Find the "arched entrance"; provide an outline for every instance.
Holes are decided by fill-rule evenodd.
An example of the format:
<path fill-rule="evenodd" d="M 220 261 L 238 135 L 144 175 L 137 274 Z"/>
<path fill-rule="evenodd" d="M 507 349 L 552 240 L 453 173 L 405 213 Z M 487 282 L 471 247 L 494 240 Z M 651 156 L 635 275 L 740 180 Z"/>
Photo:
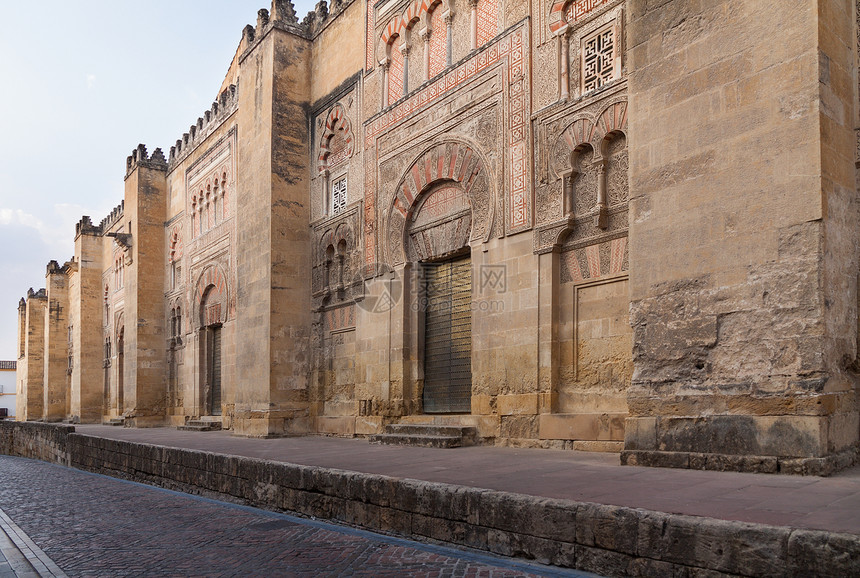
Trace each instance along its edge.
<path fill-rule="evenodd" d="M 471 259 L 469 248 L 472 221 L 470 203 L 463 187 L 458 182 L 442 181 L 433 185 L 418 201 L 407 223 L 407 254 L 409 259 L 421 263 L 423 284 L 422 288 L 424 308 L 423 355 L 424 381 L 422 404 L 425 413 L 469 413 L 471 408 Z"/>
<path fill-rule="evenodd" d="M 418 156 L 404 173 L 386 214 L 386 258 L 392 266 L 413 263 L 418 274 L 419 306 L 412 321 L 417 327 L 421 382 L 413 400 L 420 403 L 424 413 L 470 413 L 472 396 L 471 337 L 472 315 L 472 276 L 471 245 L 488 239 L 493 229 L 495 202 L 491 177 L 483 157 L 469 142 L 449 141 L 433 145 Z"/>
<path fill-rule="evenodd" d="M 116 406 L 117 415 L 121 416 L 124 410 L 123 406 L 124 380 L 124 327 L 122 327 L 119 332 L 117 342 L 117 383 Z"/>
<path fill-rule="evenodd" d="M 227 297 L 226 282 L 223 274 L 218 266 L 211 266 L 204 271 L 199 280 L 197 293 L 200 297 L 198 307 L 199 381 L 199 393 L 200 415 L 222 416 L 223 397 L 222 392 L 222 328 L 227 312 Z"/>

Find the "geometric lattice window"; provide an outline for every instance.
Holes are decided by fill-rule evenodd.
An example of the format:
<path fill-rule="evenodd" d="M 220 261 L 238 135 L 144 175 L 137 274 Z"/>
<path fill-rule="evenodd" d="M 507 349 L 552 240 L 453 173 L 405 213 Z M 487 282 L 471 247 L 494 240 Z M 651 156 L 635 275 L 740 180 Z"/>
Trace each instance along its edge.
<path fill-rule="evenodd" d="M 347 180 L 345 176 L 333 183 L 331 197 L 331 214 L 336 214 L 346 208 L 347 202 Z"/>
<path fill-rule="evenodd" d="M 582 91 L 585 93 L 600 87 L 609 82 L 615 78 L 615 61 L 617 48 L 615 39 L 614 26 L 608 25 L 582 40 Z"/>

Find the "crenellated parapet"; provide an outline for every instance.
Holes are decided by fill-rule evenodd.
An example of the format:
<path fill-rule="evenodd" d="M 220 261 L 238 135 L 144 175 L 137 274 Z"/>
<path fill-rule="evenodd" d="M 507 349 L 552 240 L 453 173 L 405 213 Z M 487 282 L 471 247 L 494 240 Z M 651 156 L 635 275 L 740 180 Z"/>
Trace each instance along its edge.
<path fill-rule="evenodd" d="M 100 235 L 102 232 L 101 227 L 97 226 L 94 226 L 89 216 L 83 216 L 77 224 L 76 227 L 76 237 L 82 235 Z"/>
<path fill-rule="evenodd" d="M 70 261 L 68 261 L 61 266 L 56 260 L 49 261 L 46 268 L 46 277 L 53 275 L 66 275 L 73 271 L 77 270 L 77 263 L 73 257 Z"/>
<path fill-rule="evenodd" d="M 28 289 L 27 296 L 27 302 L 31 299 L 43 300 L 47 300 L 47 293 L 45 288 L 41 288 L 36 292 L 32 287 Z"/>
<path fill-rule="evenodd" d="M 171 146 L 167 168 L 168 172 L 173 170 L 180 163 L 201 143 L 238 109 L 238 94 L 236 85 L 232 84 L 222 92 L 217 101 L 212 103 L 211 108 L 198 118 L 196 123 L 190 127 L 188 132 L 184 133 L 182 138 L 177 140 L 174 146 Z"/>
<path fill-rule="evenodd" d="M 356 0 L 333 0 L 329 2 L 321 0 L 316 4 L 314 10 L 308 12 L 301 22 L 298 20 L 293 3 L 289 0 L 273 0 L 271 10 L 263 9 L 259 10 L 256 25 L 247 25 L 243 30 L 240 51 L 243 55 L 248 53 L 263 37 L 271 28 L 277 28 L 305 38 L 311 39 L 317 35 L 349 6 Z"/>
<path fill-rule="evenodd" d="M 99 227 L 100 231 L 102 234 L 109 229 L 123 216 L 124 212 L 124 201 L 123 201 L 113 209 L 110 214 L 101 221 Z"/>
<path fill-rule="evenodd" d="M 157 148 L 153 151 L 152 156 L 148 155 L 147 148 L 144 144 L 139 144 L 127 158 L 126 175 L 126 179 L 137 167 L 142 167 L 165 171 L 167 170 L 167 162 L 161 149 Z"/>
<path fill-rule="evenodd" d="M 270 21 L 283 22 L 290 24 L 297 24 L 298 20 L 294 5 L 290 0 L 273 0 L 270 16 Z"/>
<path fill-rule="evenodd" d="M 307 35 L 312 38 L 316 36 L 340 15 L 346 8 L 352 4 L 354 0 L 332 0 L 330 3 L 325 0 L 321 0 L 316 5 L 314 10 L 309 12 L 302 21 L 302 26 L 305 30 Z"/>
<path fill-rule="evenodd" d="M 61 268 L 59 264 L 56 260 L 50 260 L 47 265 L 46 270 L 46 276 L 49 275 L 57 274 L 61 272 Z"/>

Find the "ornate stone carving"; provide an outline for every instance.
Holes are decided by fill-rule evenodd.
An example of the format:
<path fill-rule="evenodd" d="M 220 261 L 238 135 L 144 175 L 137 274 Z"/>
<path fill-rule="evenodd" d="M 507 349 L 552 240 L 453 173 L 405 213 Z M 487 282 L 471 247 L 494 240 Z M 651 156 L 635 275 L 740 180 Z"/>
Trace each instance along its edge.
<path fill-rule="evenodd" d="M 575 282 L 619 274 L 627 271 L 628 263 L 627 237 L 625 235 L 613 239 L 571 250 L 563 250 L 560 255 L 560 274 L 562 283 Z"/>
<path fill-rule="evenodd" d="M 218 264 L 211 264 L 206 266 L 199 276 L 194 290 L 194 319 L 197 327 L 204 327 L 209 325 L 225 323 L 228 318 L 229 300 L 228 281 L 222 267 Z"/>
<path fill-rule="evenodd" d="M 354 146 L 354 138 L 351 128 L 351 124 L 342 105 L 337 102 L 326 117 L 325 128 L 320 138 L 318 162 L 318 169 L 320 173 L 339 164 L 352 156 Z"/>
<path fill-rule="evenodd" d="M 361 249 L 359 245 L 361 225 L 360 221 L 362 214 L 361 203 L 356 203 L 334 216 L 314 224 L 315 250 L 313 256 L 312 289 L 312 309 L 319 311 L 334 306 L 339 307 L 360 297 L 361 292 L 357 285 L 359 277 L 359 270 L 363 262 Z"/>
<path fill-rule="evenodd" d="M 622 137 L 613 139 L 610 147 L 608 167 L 607 168 L 607 185 L 609 204 L 611 206 L 627 203 L 629 196 L 629 179 L 628 174 L 629 170 L 628 153 L 626 146 L 626 139 Z"/>
<path fill-rule="evenodd" d="M 541 185 L 536 188 L 536 201 L 535 203 L 538 223 L 542 225 L 553 221 L 563 216 L 562 205 L 562 184 L 559 179 L 551 183 Z"/>
<path fill-rule="evenodd" d="M 430 191 L 417 203 L 411 220 L 407 227 L 408 244 L 406 253 L 409 261 L 415 262 L 452 253 L 468 245 L 472 227 L 471 214 L 471 206 L 463 188 L 459 185 L 444 183 Z"/>
<path fill-rule="evenodd" d="M 564 237 L 571 229 L 573 225 L 573 221 L 570 217 L 562 220 L 547 224 L 537 228 L 534 237 L 534 253 L 541 254 L 551 252 L 560 246 L 561 241 Z"/>
<path fill-rule="evenodd" d="M 410 260 L 423 254 L 404 247 L 407 224 L 414 233 L 420 233 L 420 208 L 441 190 L 448 191 L 439 199 L 448 198 L 458 208 L 449 220 L 461 219 L 451 233 L 461 234 L 464 222 L 461 217 L 465 211 L 461 205 L 468 203 L 471 232 L 466 239 L 487 241 L 494 222 L 494 207 L 492 186 L 485 161 L 470 145 L 460 141 L 449 141 L 434 145 L 421 154 L 404 173 L 395 190 L 393 199 L 387 211 L 386 235 L 387 257 L 391 265 L 403 263 L 407 258 L 408 252 Z M 449 188 L 441 189 L 445 184 Z M 455 194 L 454 190 L 463 192 Z M 438 210 L 449 210 L 443 207 Z"/>
<path fill-rule="evenodd" d="M 574 161 L 576 165 L 570 187 L 571 195 L 571 207 L 575 216 L 579 217 L 590 213 L 594 206 L 597 199 L 597 188 L 598 168 L 594 160 L 594 152 L 589 145 L 584 145 L 583 149 L 574 153 Z"/>

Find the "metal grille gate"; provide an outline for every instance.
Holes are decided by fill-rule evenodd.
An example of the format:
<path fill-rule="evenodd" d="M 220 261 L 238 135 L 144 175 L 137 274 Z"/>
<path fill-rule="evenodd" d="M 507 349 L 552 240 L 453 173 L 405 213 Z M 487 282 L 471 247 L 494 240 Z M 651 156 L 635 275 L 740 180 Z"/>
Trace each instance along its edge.
<path fill-rule="evenodd" d="M 221 385 L 221 329 L 218 327 L 210 330 L 212 335 L 212 354 L 211 379 L 212 392 L 211 409 L 211 415 L 221 415 L 222 404 Z"/>
<path fill-rule="evenodd" d="M 425 293 L 427 305 L 425 315 L 424 375 L 423 407 L 425 413 L 469 413 L 471 409 L 471 259 L 467 258 L 441 263 L 425 264 Z"/>

